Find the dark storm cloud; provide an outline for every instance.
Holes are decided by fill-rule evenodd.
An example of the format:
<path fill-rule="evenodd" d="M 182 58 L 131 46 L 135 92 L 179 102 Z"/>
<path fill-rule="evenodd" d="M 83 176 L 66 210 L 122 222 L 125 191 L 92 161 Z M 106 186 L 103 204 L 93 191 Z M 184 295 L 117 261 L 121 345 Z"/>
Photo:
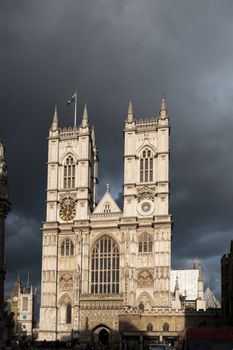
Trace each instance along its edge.
<path fill-rule="evenodd" d="M 136 117 L 155 116 L 159 111 L 161 94 L 166 93 L 171 125 L 171 211 L 174 220 L 173 245 L 173 266 L 178 267 L 190 267 L 195 256 L 201 258 L 207 280 L 215 281 L 211 287 L 219 294 L 219 257 L 229 249 L 232 233 L 232 218 L 231 211 L 233 194 L 232 177 L 233 140 L 232 136 L 233 122 L 232 102 L 233 90 L 233 75 L 232 71 L 233 51 L 232 41 L 233 27 L 232 21 L 233 7 L 232 1 L 199 0 L 147 1 L 132 0 L 68 1 L 53 0 L 29 1 L 0 1 L 0 61 L 1 71 L 0 90 L 1 122 L 0 137 L 6 145 L 12 204 L 12 212 L 8 219 L 7 231 L 8 287 L 19 269 L 26 272 L 35 266 L 34 281 L 38 285 L 40 262 L 40 222 L 45 219 L 45 199 L 47 148 L 46 141 L 54 104 L 58 103 L 59 121 L 61 125 L 72 125 L 73 115 L 72 107 L 66 108 L 66 102 L 76 87 L 79 92 L 79 115 L 82 114 L 84 102 L 88 103 L 90 122 L 95 125 L 97 143 L 100 157 L 100 193 L 104 192 L 106 183 L 110 183 L 112 195 L 119 200 L 119 194 L 122 190 L 123 172 L 123 143 L 122 130 L 129 99 L 133 101 Z"/>

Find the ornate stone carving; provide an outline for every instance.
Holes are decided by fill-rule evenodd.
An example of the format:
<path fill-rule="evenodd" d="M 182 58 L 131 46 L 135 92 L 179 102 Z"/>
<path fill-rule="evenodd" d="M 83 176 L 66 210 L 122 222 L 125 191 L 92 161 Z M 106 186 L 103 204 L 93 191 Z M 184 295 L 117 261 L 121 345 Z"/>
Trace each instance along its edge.
<path fill-rule="evenodd" d="M 72 291 L 73 289 L 73 278 L 71 273 L 66 272 L 66 273 L 61 274 L 60 278 L 59 279 L 59 286 L 61 291 Z"/>
<path fill-rule="evenodd" d="M 140 272 L 138 276 L 137 284 L 138 288 L 144 288 L 153 287 L 153 278 L 151 273 L 147 270 L 144 270 Z"/>
<path fill-rule="evenodd" d="M 153 201 L 155 197 L 156 193 L 155 193 L 154 189 L 151 188 L 147 186 L 144 186 L 143 188 L 138 191 L 137 197 L 139 202 L 145 199 L 149 199 Z"/>

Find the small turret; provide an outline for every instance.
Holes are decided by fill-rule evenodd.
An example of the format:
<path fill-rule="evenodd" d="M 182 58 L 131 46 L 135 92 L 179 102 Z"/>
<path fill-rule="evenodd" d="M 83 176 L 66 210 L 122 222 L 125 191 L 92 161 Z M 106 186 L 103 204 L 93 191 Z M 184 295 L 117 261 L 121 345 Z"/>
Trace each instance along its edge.
<path fill-rule="evenodd" d="M 85 128 L 89 126 L 88 118 L 87 105 L 86 103 L 85 105 L 83 114 L 82 123 L 82 127 Z"/>
<path fill-rule="evenodd" d="M 58 128 L 58 119 L 57 110 L 57 106 L 55 103 L 55 106 L 53 118 L 51 128 L 52 131 L 56 131 Z"/>
<path fill-rule="evenodd" d="M 206 308 L 204 297 L 204 283 L 202 269 L 201 262 L 197 259 L 196 258 L 193 265 L 194 269 L 195 269 L 199 271 L 198 277 L 197 292 L 197 296 L 196 309 L 198 310 L 202 309 L 205 310 Z"/>
<path fill-rule="evenodd" d="M 168 117 L 167 112 L 167 110 L 165 97 L 163 94 L 161 104 L 160 114 L 160 118 L 162 119 L 166 119 Z"/>
<path fill-rule="evenodd" d="M 128 110 L 127 119 L 126 117 L 126 122 L 131 123 L 133 122 L 134 117 L 133 110 L 133 106 L 131 100 L 129 102 Z"/>
<path fill-rule="evenodd" d="M 94 126 L 92 126 L 91 135 L 92 141 L 94 148 L 96 148 L 96 144 L 95 133 Z"/>
<path fill-rule="evenodd" d="M 179 291 L 179 285 L 178 280 L 178 276 L 176 276 L 175 287 L 175 292 L 178 291 Z"/>

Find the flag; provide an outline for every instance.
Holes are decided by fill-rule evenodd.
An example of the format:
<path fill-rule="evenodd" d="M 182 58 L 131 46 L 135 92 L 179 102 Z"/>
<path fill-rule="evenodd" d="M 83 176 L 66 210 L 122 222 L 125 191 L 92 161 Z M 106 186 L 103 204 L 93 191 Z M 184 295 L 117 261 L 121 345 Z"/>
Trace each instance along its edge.
<path fill-rule="evenodd" d="M 77 92 L 75 92 L 71 98 L 67 101 L 67 105 L 69 105 L 74 101 L 75 101 L 77 94 Z"/>

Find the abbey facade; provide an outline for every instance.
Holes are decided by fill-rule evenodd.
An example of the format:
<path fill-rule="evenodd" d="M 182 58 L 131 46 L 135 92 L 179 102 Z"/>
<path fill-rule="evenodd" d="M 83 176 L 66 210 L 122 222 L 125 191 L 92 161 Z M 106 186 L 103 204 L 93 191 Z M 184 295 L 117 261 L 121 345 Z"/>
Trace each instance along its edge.
<path fill-rule="evenodd" d="M 158 341 L 178 337 L 180 332 L 184 327 L 184 311 L 185 303 L 189 303 L 193 310 L 206 309 L 203 297 L 203 283 L 199 265 L 190 270 L 171 271 L 171 243 L 172 217 L 169 210 L 169 138 L 170 128 L 165 99 L 163 96 L 158 117 L 136 120 L 130 101 L 124 127 L 124 162 L 123 209 L 120 209 L 112 197 L 108 186 L 102 199 L 97 202 L 98 168 L 98 157 L 94 129 L 90 129 L 87 108 L 85 107 L 80 127 L 59 128 L 56 107 L 48 139 L 48 167 L 46 220 L 43 225 L 42 273 L 39 340 L 49 340 L 78 338 L 81 340 L 114 344 L 125 341 L 129 335 L 132 342 L 134 338 L 142 343 L 148 338 Z"/>

